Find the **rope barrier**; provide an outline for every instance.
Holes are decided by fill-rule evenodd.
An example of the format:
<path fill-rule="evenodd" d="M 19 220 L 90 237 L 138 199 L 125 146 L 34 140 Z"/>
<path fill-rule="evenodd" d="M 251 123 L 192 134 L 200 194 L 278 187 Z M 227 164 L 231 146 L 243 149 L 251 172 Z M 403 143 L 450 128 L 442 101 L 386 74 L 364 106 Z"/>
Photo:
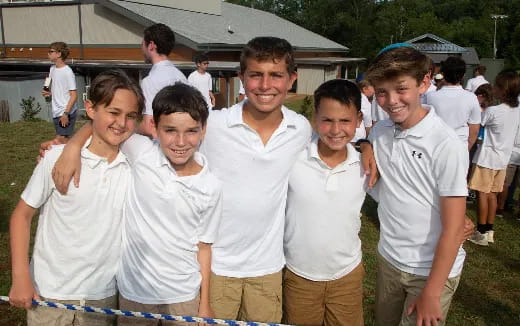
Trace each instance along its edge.
<path fill-rule="evenodd" d="M 272 323 L 250 322 L 199 317 L 187 316 L 183 316 L 164 314 L 157 314 L 145 312 L 138 312 L 105 308 L 101 308 L 86 306 L 82 306 L 70 304 L 65 304 L 47 301 L 32 300 L 32 304 L 40 306 L 47 307 L 92 313 L 99 313 L 109 315 L 115 315 L 159 320 L 182 321 L 192 323 L 199 322 L 214 325 L 243 326 L 291 326 L 288 325 Z M 9 302 L 9 297 L 5 296 L 0 296 L 0 302 Z"/>

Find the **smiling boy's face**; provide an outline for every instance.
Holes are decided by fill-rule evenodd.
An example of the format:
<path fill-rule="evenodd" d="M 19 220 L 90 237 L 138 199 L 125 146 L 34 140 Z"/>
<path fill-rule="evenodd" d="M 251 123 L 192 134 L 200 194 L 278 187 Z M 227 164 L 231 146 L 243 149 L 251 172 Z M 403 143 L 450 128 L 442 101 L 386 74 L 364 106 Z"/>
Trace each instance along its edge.
<path fill-rule="evenodd" d="M 248 101 L 245 103 L 250 109 L 264 113 L 269 113 L 280 109 L 288 93 L 297 77 L 296 73 L 289 74 L 287 64 L 283 58 L 274 60 L 265 60 L 259 61 L 254 58 L 248 58 L 246 68 L 244 72 L 240 74 Z"/>
<path fill-rule="evenodd" d="M 314 125 L 320 139 L 318 144 L 320 151 L 326 150 L 328 153 L 336 151 L 345 151 L 348 143 L 352 140 L 355 135 L 356 129 L 359 127 L 362 120 L 362 114 L 354 105 L 346 104 L 331 98 L 321 98 L 318 109 L 314 116 Z"/>

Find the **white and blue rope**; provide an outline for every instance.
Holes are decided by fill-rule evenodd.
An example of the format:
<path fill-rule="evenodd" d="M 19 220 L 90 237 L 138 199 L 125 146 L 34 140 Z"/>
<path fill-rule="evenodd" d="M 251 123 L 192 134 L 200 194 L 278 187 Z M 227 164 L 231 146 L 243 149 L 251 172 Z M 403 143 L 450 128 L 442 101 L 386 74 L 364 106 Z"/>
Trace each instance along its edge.
<path fill-rule="evenodd" d="M 138 312 L 105 308 L 100 308 L 87 306 L 83 306 L 45 301 L 33 300 L 32 303 L 39 306 L 78 311 L 93 313 L 99 313 L 109 315 L 115 315 L 160 320 L 181 321 L 193 323 L 198 322 L 214 325 L 243 326 L 290 326 L 288 325 L 272 323 L 250 322 L 231 320 L 227 320 L 211 318 L 207 318 L 188 316 L 183 316 L 164 314 L 158 314 L 143 312 Z M 9 302 L 9 297 L 5 296 L 0 296 L 0 302 Z"/>

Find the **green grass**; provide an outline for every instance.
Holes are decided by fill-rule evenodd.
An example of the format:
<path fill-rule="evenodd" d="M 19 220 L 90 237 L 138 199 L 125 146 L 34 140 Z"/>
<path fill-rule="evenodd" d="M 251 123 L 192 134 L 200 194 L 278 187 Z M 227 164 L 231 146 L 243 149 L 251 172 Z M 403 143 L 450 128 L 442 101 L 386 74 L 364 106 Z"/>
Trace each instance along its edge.
<path fill-rule="evenodd" d="M 470 243 L 463 245 L 468 253 L 460 284 L 453 301 L 448 319 L 448 325 L 469 325 L 473 326 L 496 325 L 504 326 L 511 325 L 520 325 L 520 222 L 510 216 L 496 220 L 495 231 L 496 243 L 488 247 L 478 247 Z M 45 122 L 19 122 L 14 124 L 0 123 L 0 163 L 2 168 L 0 175 L 0 295 L 8 295 L 11 281 L 10 274 L 8 219 L 35 166 L 35 158 L 38 152 L 38 147 L 41 142 L 53 138 L 54 132 L 52 124 Z M 376 249 L 378 237 L 378 223 L 375 204 L 368 196 L 363 209 L 364 216 L 361 232 L 366 273 L 364 285 L 364 304 L 366 325 L 373 325 L 373 315 L 375 288 Z M 10 308 L 7 304 L 0 304 L 0 325 L 24 325 L 24 310 Z M 469 206 L 468 215 L 475 217 L 475 206 Z"/>

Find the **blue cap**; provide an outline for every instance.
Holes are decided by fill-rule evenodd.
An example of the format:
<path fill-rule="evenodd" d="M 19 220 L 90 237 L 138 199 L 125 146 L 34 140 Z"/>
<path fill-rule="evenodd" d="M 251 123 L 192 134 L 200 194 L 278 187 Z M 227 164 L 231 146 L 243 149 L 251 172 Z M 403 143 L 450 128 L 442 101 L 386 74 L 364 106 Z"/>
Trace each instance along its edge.
<path fill-rule="evenodd" d="M 377 56 L 389 50 L 390 50 L 402 47 L 414 48 L 413 45 L 412 45 L 408 43 L 393 43 L 395 44 L 391 44 L 385 47 L 378 52 Z"/>

